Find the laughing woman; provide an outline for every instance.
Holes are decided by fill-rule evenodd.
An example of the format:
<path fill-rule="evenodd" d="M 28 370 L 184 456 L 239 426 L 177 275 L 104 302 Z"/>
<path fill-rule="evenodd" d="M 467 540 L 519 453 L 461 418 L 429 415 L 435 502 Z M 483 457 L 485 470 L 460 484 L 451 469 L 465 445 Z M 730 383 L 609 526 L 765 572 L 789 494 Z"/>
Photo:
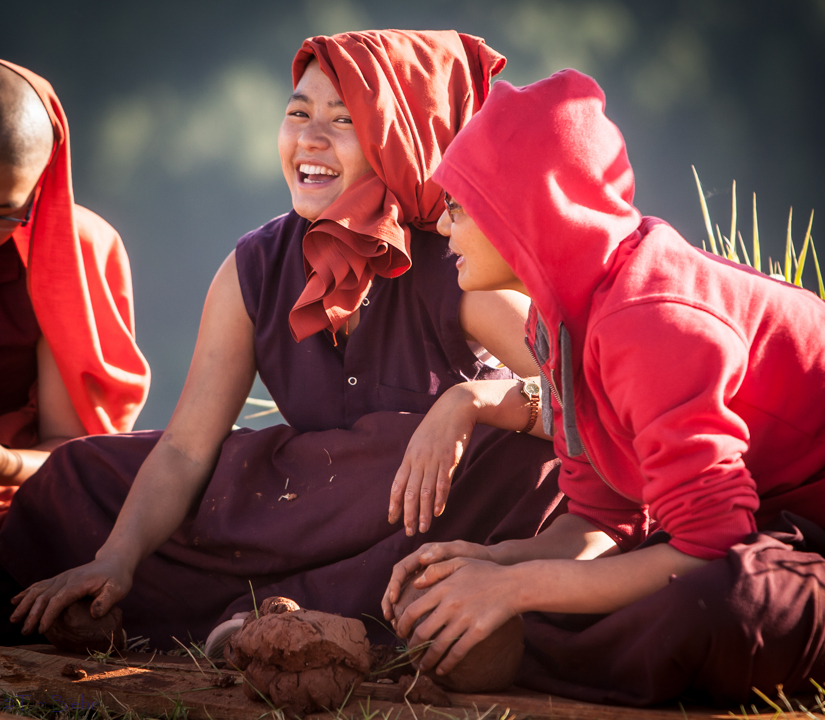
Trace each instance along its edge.
<path fill-rule="evenodd" d="M 379 612 L 382 589 L 394 563 L 421 543 L 416 530 L 428 531 L 428 539 L 488 541 L 534 535 L 559 502 L 552 445 L 543 439 L 490 428 L 477 428 L 452 478 L 449 507 L 445 507 L 444 477 L 432 517 L 436 470 L 416 455 L 392 497 L 391 520 L 404 513 L 404 529 L 386 522 L 391 486 L 419 420 L 448 388 L 478 378 L 511 378 L 511 372 L 485 367 L 471 348 L 486 348 L 520 375 L 535 374 L 531 357 L 518 342 L 527 308 L 513 293 L 461 294 L 445 240 L 433 232 L 444 202 L 441 190 L 429 177 L 455 134 L 480 107 L 505 60 L 477 39 L 452 32 L 358 32 L 306 40 L 293 63 L 294 87 L 280 131 L 279 150 L 294 209 L 243 237 L 219 270 L 207 296 L 196 349 L 183 393 L 166 431 L 84 440 L 65 445 L 20 492 L 0 533 L 0 564 L 14 581 L 28 588 L 16 596 L 13 618 L 26 634 L 47 629 L 62 609 L 77 598 L 94 596 L 93 613 L 100 615 L 119 602 L 129 634 L 148 636 L 158 649 L 172 646 L 172 636 L 204 639 L 216 623 L 251 608 L 250 581 L 258 598 L 282 594 L 307 607 L 358 617 Z M 259 431 L 231 430 L 257 371 L 289 424 Z"/>

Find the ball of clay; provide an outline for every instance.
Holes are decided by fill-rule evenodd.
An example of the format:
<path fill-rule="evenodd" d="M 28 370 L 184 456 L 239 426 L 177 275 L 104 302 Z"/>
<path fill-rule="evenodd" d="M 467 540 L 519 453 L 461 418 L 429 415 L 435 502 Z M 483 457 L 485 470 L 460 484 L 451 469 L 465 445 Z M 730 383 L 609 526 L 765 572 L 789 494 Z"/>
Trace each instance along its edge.
<path fill-rule="evenodd" d="M 281 614 L 289 612 L 293 612 L 301 608 L 294 600 L 287 598 L 278 596 L 274 596 L 264 599 L 259 610 L 259 616 L 273 614 Z"/>
<path fill-rule="evenodd" d="M 300 717 L 323 708 L 331 709 L 336 708 L 345 700 L 352 687 L 360 684 L 364 676 L 361 672 L 341 664 L 336 664 L 318 668 L 311 668 L 298 672 L 283 672 L 270 665 L 254 659 L 244 672 L 244 694 L 253 700 L 271 699 L 273 704 L 284 709 L 285 714 Z"/>
<path fill-rule="evenodd" d="M 232 636 L 251 623 L 257 621 L 261 616 L 273 614 L 281 614 L 301 609 L 299 605 L 294 601 L 288 598 L 276 596 L 265 598 L 256 614 L 254 611 L 248 613 L 241 626 Z M 248 666 L 252 658 L 241 653 L 236 644 L 232 643 L 230 636 L 223 646 L 223 656 L 230 666 L 243 669 Z"/>
<path fill-rule="evenodd" d="M 514 682 L 524 651 L 523 619 L 518 615 L 510 619 L 469 651 L 462 661 L 448 673 L 442 676 L 436 675 L 433 670 L 428 673 L 438 684 L 452 691 L 465 693 L 496 692 L 506 689 Z M 403 587 L 398 601 L 394 607 L 395 618 L 400 617 L 408 606 L 428 592 L 430 588 L 418 589 L 412 583 L 419 574 L 415 574 Z M 419 621 L 425 620 L 426 614 Z"/>
<path fill-rule="evenodd" d="M 98 652 L 108 652 L 112 650 L 124 650 L 126 642 L 126 637 L 122 623 L 122 611 L 114 605 L 107 614 L 99 618 L 94 618 L 91 613 L 92 598 L 83 598 L 66 607 L 45 633 L 46 638 L 56 647 L 61 650 L 79 653 Z"/>
<path fill-rule="evenodd" d="M 399 678 L 396 695 L 391 701 L 401 703 L 406 702 L 417 703 L 439 707 L 450 707 L 452 703 L 444 690 L 440 687 L 427 675 L 414 676 L 405 675 Z"/>
<path fill-rule="evenodd" d="M 359 686 L 370 670 L 369 642 L 366 637 L 366 629 L 361 621 L 303 609 L 292 609 L 293 602 L 278 597 L 274 602 L 264 602 L 257 618 L 253 614 L 230 639 L 225 650 L 226 658 L 235 658 L 237 667 L 244 671 L 244 690 L 249 698 L 261 700 L 268 697 L 277 707 L 286 707 L 293 715 L 301 715 L 327 707 L 339 706 L 353 687 Z"/>

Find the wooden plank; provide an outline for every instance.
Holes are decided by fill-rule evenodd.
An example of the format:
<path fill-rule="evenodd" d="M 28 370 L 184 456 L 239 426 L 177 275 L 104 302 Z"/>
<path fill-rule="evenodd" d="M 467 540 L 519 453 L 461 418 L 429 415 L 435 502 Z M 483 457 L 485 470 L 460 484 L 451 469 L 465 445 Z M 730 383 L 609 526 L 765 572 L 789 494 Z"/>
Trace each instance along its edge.
<path fill-rule="evenodd" d="M 188 716 L 193 719 L 256 720 L 269 709 L 265 703 L 251 701 L 243 694 L 241 673 L 224 670 L 220 672 L 234 681 L 233 686 L 222 688 L 212 684 L 219 676 L 217 671 L 201 662 L 199 670 L 189 658 L 127 653 L 124 659 L 102 663 L 50 649 L 46 652 L 35 652 L 28 648 L 0 648 L 0 690 L 34 702 L 71 709 L 101 703 L 112 711 L 133 710 L 137 712 L 157 715 L 172 710 L 178 702 L 189 708 Z M 684 720 L 685 714 L 674 704 L 673 709 L 641 709 L 589 704 L 520 689 L 504 693 L 476 695 L 448 693 L 452 707 L 442 708 L 394 702 L 398 686 L 377 683 L 363 683 L 342 711 L 334 713 L 335 720 L 361 720 L 377 710 L 376 720 L 524 720 L 528 718 L 562 720 Z M 688 720 L 730 720 L 730 713 L 698 708 L 687 708 Z M 74 679 L 61 673 L 69 661 L 84 671 L 87 676 Z M 774 714 L 750 715 L 753 720 L 772 718 Z M 311 718 L 329 720 L 329 713 L 318 713 Z"/>
<path fill-rule="evenodd" d="M 213 717 L 246 719 L 260 716 L 261 709 L 246 698 L 240 685 L 224 688 L 212 687 L 211 683 L 217 678 L 217 673 L 210 669 L 202 674 L 192 667 L 158 669 L 73 659 L 73 663 L 87 673 L 86 677 L 75 679 L 64 676 L 61 672 L 68 662 L 66 657 L 58 655 L 44 655 L 21 648 L 2 648 L 0 652 L 0 689 L 38 703 L 66 704 L 70 707 L 86 707 L 94 703 L 102 703 L 114 710 L 130 708 L 138 712 L 157 715 L 172 710 L 178 701 L 193 709 L 189 717 L 208 719 L 205 706 Z M 225 673 L 233 676 L 239 678 L 239 673 Z"/>

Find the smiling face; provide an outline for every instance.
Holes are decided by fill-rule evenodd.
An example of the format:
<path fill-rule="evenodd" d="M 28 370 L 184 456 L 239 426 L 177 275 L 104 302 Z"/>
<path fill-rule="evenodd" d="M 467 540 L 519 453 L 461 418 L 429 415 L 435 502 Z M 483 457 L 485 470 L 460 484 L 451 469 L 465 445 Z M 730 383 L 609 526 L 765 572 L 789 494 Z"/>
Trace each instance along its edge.
<path fill-rule="evenodd" d="M 451 211 L 445 210 L 439 219 L 437 227 L 440 234 L 450 238 L 449 246 L 451 251 L 458 256 L 456 263 L 459 275 L 458 282 L 463 291 L 487 291 L 503 289 L 515 290 L 525 295 L 529 295 L 525 287 L 496 249 L 468 214 L 453 201 Z"/>
<path fill-rule="evenodd" d="M 284 174 L 292 196 L 293 207 L 298 214 L 312 221 L 316 220 L 354 181 L 372 169 L 362 151 L 349 113 L 333 86 L 316 61 L 311 61 L 289 101 L 279 135 L 279 150 Z"/>

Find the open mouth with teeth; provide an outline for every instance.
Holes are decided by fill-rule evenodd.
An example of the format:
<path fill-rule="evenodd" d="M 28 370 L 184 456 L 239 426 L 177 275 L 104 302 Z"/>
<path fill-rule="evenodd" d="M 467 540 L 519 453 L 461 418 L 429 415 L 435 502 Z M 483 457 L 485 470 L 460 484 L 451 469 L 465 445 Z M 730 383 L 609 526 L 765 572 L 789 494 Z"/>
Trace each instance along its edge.
<path fill-rule="evenodd" d="M 340 174 L 324 166 L 301 163 L 298 168 L 299 179 L 302 183 L 309 184 L 316 184 L 327 183 L 339 177 Z"/>

